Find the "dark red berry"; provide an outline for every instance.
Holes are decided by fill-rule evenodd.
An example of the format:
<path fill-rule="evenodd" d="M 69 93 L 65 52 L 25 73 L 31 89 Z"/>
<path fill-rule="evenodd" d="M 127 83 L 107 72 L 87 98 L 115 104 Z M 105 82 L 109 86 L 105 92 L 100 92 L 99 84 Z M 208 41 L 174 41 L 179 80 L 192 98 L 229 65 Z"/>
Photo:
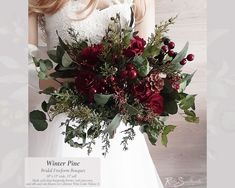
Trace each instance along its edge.
<path fill-rule="evenodd" d="M 170 41 L 170 39 L 166 37 L 163 38 L 163 43 L 166 45 L 168 45 Z"/>
<path fill-rule="evenodd" d="M 164 47 L 163 45 L 161 49 L 165 52 L 169 51 L 168 50 L 168 48 L 165 44 Z"/>
<path fill-rule="evenodd" d="M 121 75 L 121 78 L 125 78 L 124 79 L 128 77 L 128 71 L 127 70 L 123 70 L 120 75 Z"/>
<path fill-rule="evenodd" d="M 109 82 L 112 83 L 116 80 L 114 76 L 109 76 L 108 79 Z"/>
<path fill-rule="evenodd" d="M 101 92 L 103 92 L 107 89 L 105 87 L 101 87 Z"/>
<path fill-rule="evenodd" d="M 107 80 L 103 78 L 100 80 L 101 84 L 102 85 L 106 85 L 107 84 Z"/>
<path fill-rule="evenodd" d="M 137 76 L 137 71 L 136 70 L 133 70 L 129 71 L 128 75 L 130 79 L 135 79 Z"/>
<path fill-rule="evenodd" d="M 189 61 L 193 61 L 194 59 L 194 55 L 192 54 L 188 54 L 187 59 Z"/>
<path fill-rule="evenodd" d="M 97 92 L 96 88 L 93 88 L 93 87 L 89 89 L 90 94 L 94 95 L 94 94 L 98 93 Z"/>
<path fill-rule="evenodd" d="M 175 43 L 171 41 L 171 43 L 170 41 L 168 45 L 169 49 L 174 49 L 175 45 Z"/>
<path fill-rule="evenodd" d="M 187 63 L 187 59 L 185 57 L 180 63 L 181 65 L 185 65 Z"/>
<path fill-rule="evenodd" d="M 129 63 L 130 64 L 127 64 L 126 68 L 128 69 L 126 70 L 131 70 L 135 69 L 135 66 L 133 64 Z"/>
<path fill-rule="evenodd" d="M 168 53 L 168 54 L 170 57 L 174 57 L 175 52 L 172 50 L 171 49 Z"/>

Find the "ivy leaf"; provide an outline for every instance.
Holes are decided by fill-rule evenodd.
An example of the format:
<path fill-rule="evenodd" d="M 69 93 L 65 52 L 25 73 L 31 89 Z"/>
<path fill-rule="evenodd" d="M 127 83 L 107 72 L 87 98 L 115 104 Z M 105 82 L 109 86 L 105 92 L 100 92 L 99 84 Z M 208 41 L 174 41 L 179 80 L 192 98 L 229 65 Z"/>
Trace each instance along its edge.
<path fill-rule="evenodd" d="M 67 52 L 65 52 L 62 58 L 62 65 L 65 67 L 69 67 L 72 63 L 73 61 Z"/>
<path fill-rule="evenodd" d="M 33 110 L 35 111 L 30 112 L 29 117 L 30 121 L 33 125 L 36 130 L 39 131 L 43 131 L 47 129 L 48 125 L 48 124 L 46 120 L 46 116 L 43 112 L 38 110 Z"/>
<path fill-rule="evenodd" d="M 129 115 L 137 115 L 139 113 L 138 109 L 137 109 L 131 105 L 127 104 L 125 104 L 126 107 L 128 111 Z"/>
<path fill-rule="evenodd" d="M 195 106 L 195 96 L 197 95 L 187 95 L 186 97 L 181 100 L 179 105 L 182 110 L 188 110 L 190 108 L 194 108 Z"/>
<path fill-rule="evenodd" d="M 199 117 L 193 116 L 186 116 L 185 119 L 187 122 L 194 123 L 199 123 Z"/>
<path fill-rule="evenodd" d="M 191 74 L 185 74 L 187 73 L 182 74 L 182 80 L 181 80 L 179 92 L 183 92 L 185 89 L 190 83 L 196 71 L 195 71 Z"/>
<path fill-rule="evenodd" d="M 162 133 L 162 144 L 166 147 L 168 143 L 168 140 L 167 135 L 171 132 L 173 132 L 176 127 L 177 126 L 171 125 L 167 125 L 169 126 L 165 126 Z"/>
<path fill-rule="evenodd" d="M 118 128 L 120 124 L 122 119 L 120 114 L 117 114 L 108 126 L 104 131 L 104 133 L 107 133 L 108 131 L 109 135 L 112 135 L 113 134 L 113 130 L 114 131 Z"/>
<path fill-rule="evenodd" d="M 95 94 L 94 97 L 95 102 L 99 105 L 104 106 L 109 100 L 111 96 L 112 98 L 112 95 L 97 94 Z"/>
<path fill-rule="evenodd" d="M 186 121 L 192 123 L 199 123 L 199 116 L 198 118 L 193 110 L 186 110 L 184 111 L 185 115 L 187 115 L 185 118 Z"/>
<path fill-rule="evenodd" d="M 65 138 L 65 143 L 67 143 L 75 137 L 74 131 L 74 127 L 73 129 L 72 127 L 67 125 L 66 127 Z"/>

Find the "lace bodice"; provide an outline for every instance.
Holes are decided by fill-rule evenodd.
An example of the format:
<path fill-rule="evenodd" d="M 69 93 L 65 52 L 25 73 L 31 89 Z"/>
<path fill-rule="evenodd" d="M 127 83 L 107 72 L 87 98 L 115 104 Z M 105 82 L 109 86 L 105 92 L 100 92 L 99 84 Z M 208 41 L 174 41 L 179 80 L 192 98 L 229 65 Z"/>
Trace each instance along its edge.
<path fill-rule="evenodd" d="M 54 48 L 58 43 L 58 38 L 56 34 L 57 30 L 59 34 L 64 40 L 71 41 L 68 32 L 68 28 L 72 28 L 79 33 L 79 39 L 88 39 L 92 43 L 98 43 L 102 38 L 105 34 L 105 30 L 107 29 L 110 22 L 110 17 L 115 17 L 118 12 L 120 14 L 122 27 L 128 26 L 131 20 L 131 12 L 132 0 L 126 0 L 118 1 L 112 0 L 113 4 L 106 8 L 101 10 L 97 9 L 92 12 L 86 19 L 80 20 L 73 20 L 69 17 L 69 13 L 74 10 L 78 10 L 86 6 L 80 2 L 82 1 L 69 1 L 65 4 L 63 8 L 62 8 L 53 15 L 45 15 L 45 28 L 47 35 L 47 43 L 48 49 Z"/>

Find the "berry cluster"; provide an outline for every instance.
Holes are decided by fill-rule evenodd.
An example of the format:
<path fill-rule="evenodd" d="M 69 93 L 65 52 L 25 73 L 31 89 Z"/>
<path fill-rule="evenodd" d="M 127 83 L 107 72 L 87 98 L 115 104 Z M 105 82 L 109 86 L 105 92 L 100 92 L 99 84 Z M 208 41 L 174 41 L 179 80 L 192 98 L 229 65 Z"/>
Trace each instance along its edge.
<path fill-rule="evenodd" d="M 161 60 L 163 60 L 165 55 L 169 55 L 167 56 L 172 57 L 172 60 L 176 57 L 177 54 L 178 53 L 173 50 L 175 47 L 175 43 L 168 38 L 166 37 L 165 36 L 162 40 L 163 44 L 164 44 L 161 48 L 162 52 L 161 50 Z M 180 63 L 181 65 L 185 65 L 187 62 L 188 61 L 193 61 L 194 59 L 194 55 L 192 54 L 188 54 L 186 58 L 182 59 Z M 167 61 L 167 64 L 170 64 L 171 62 L 171 61 Z"/>

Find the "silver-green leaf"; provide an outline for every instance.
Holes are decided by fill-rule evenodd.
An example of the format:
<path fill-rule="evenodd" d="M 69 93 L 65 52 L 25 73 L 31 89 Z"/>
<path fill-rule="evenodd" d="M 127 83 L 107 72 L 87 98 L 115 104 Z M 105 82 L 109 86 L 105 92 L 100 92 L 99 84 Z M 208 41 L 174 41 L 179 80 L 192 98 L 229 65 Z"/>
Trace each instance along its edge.
<path fill-rule="evenodd" d="M 69 67 L 72 63 L 73 61 L 67 52 L 65 52 L 62 58 L 62 65 L 65 67 Z"/>

